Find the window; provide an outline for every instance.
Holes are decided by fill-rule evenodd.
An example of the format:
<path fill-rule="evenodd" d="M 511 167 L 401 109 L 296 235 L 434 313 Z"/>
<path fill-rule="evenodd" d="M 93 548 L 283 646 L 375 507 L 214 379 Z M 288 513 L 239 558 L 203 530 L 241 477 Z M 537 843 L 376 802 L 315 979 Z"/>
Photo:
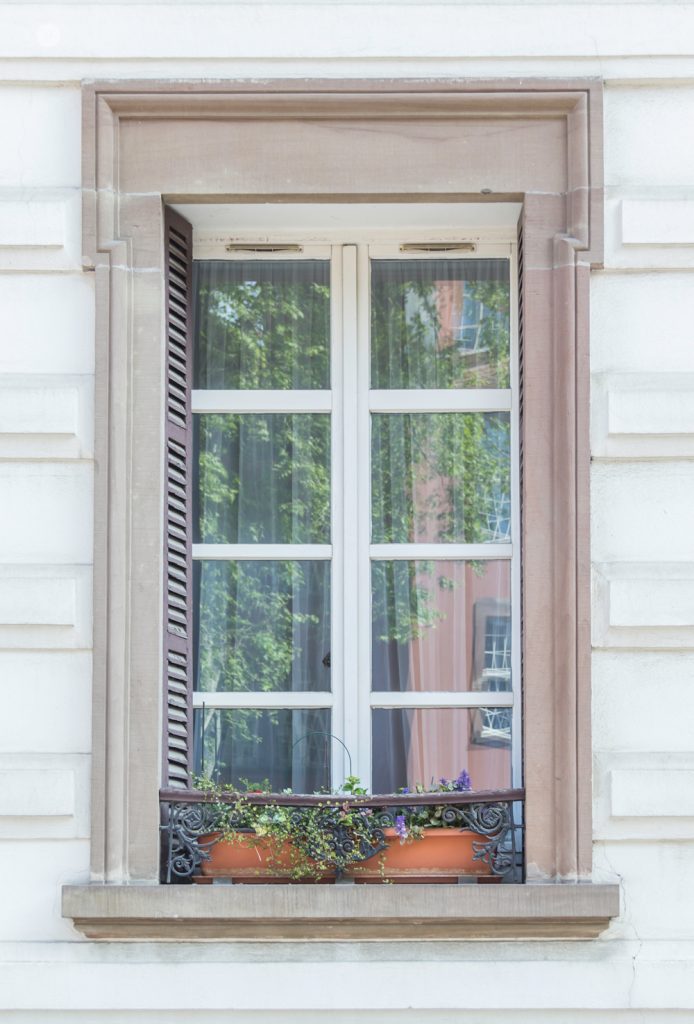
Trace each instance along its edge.
<path fill-rule="evenodd" d="M 186 521 L 186 432 L 176 418 L 192 386 L 185 361 L 186 324 L 176 293 L 186 286 L 187 228 L 171 244 L 167 261 L 162 254 L 165 204 L 196 211 L 198 226 L 218 224 L 216 204 L 229 204 L 241 215 L 254 204 L 266 204 L 276 221 L 292 202 L 318 211 L 327 203 L 351 204 L 339 243 L 378 244 L 353 235 L 370 203 L 408 204 L 410 228 L 430 227 L 428 238 L 443 237 L 453 221 L 437 223 L 431 212 L 449 205 L 479 213 L 476 234 L 493 232 L 508 197 L 522 205 L 521 295 L 523 407 L 520 417 L 523 516 L 518 533 L 503 502 L 491 510 L 490 526 L 500 544 L 509 529 L 522 554 L 526 860 L 529 880 L 588 879 L 591 868 L 590 683 L 587 408 L 588 277 L 602 259 L 601 87 L 599 81 L 331 81 L 322 82 L 120 83 L 89 83 L 84 86 L 83 260 L 96 279 L 97 309 L 94 618 L 94 699 L 92 772 L 91 885 L 73 889 L 65 908 L 92 934 L 131 934 L 157 900 L 171 910 L 170 933 L 180 937 L 179 908 L 152 884 L 160 876 L 160 789 L 184 786 L 193 736 L 187 734 L 187 694 L 192 692 L 193 651 L 178 630 L 186 619 L 189 542 L 192 550 L 192 520 Z M 595 887 L 563 885 L 513 893 L 537 925 L 538 899 L 557 917 L 555 900 L 571 901 L 571 930 L 607 914 Z M 240 934 L 238 892 L 208 894 L 201 886 L 197 905 L 206 921 L 220 901 L 228 907 L 218 934 Z M 472 363 L 485 346 L 476 312 L 469 310 L 460 346 Z M 460 935 L 470 909 L 463 888 L 446 896 Z M 415 917 L 438 927 L 444 909 L 423 892 Z M 481 917 L 508 923 L 506 910 L 490 908 L 499 887 L 485 885 Z M 483 666 L 477 664 L 485 624 L 474 625 L 474 692 L 480 693 Z M 487 740 L 490 724 L 479 712 L 490 706 L 483 691 L 472 729 Z M 159 745 L 163 666 L 168 743 Z M 162 665 L 161 578 L 169 595 Z M 266 894 L 268 919 L 283 915 L 270 891 Z M 165 263 L 180 266 L 165 295 Z M 342 918 L 353 912 L 351 898 L 341 889 Z M 161 922 L 136 933 L 155 936 L 167 930 Z M 425 238 L 408 232 L 377 243 Z M 167 449 L 166 477 L 162 480 L 162 451 Z M 169 512 L 162 537 L 162 504 Z M 302 217 L 308 243 L 312 224 Z M 513 658 L 521 654 L 511 633 Z"/>
<path fill-rule="evenodd" d="M 275 245 L 255 239 L 195 249 L 192 275 L 194 355 L 192 390 L 192 603 L 186 611 L 192 618 L 192 771 L 241 788 L 250 783 L 305 793 L 338 786 L 354 773 L 376 794 L 468 772 L 477 790 L 507 789 L 521 784 L 517 273 L 514 229 L 502 240 L 464 244 L 421 227 L 394 240 L 399 210 L 389 210 L 390 231 L 367 229 L 321 244 L 301 239 Z"/>

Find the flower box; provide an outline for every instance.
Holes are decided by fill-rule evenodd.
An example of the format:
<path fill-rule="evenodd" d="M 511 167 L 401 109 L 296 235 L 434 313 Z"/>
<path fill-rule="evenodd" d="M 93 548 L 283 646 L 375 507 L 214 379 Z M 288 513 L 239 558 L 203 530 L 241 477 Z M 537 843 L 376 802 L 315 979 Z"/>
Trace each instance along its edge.
<path fill-rule="evenodd" d="M 239 833 L 232 839 L 225 838 L 217 831 L 201 838 L 201 846 L 209 855 L 209 859 L 202 859 L 201 875 L 196 878 L 197 882 L 212 882 L 217 877 L 247 884 L 288 883 L 312 883 L 333 881 L 336 872 L 330 867 L 321 867 L 314 860 L 310 864 L 310 875 L 300 874 L 296 852 L 289 841 L 278 842 L 252 833 Z"/>
<path fill-rule="evenodd" d="M 385 828 L 387 849 L 369 859 L 350 866 L 345 875 L 359 884 L 390 883 L 456 883 L 461 876 L 474 876 L 479 881 L 498 881 L 484 861 L 474 859 L 474 843 L 484 842 L 483 838 L 473 832 L 448 828 L 430 828 L 423 831 L 422 838 L 402 842 L 394 828 Z M 266 837 L 240 833 L 231 841 L 223 838 L 220 833 L 211 833 L 200 843 L 209 853 L 209 860 L 203 860 L 197 882 L 205 884 L 217 878 L 245 884 L 295 883 L 306 884 L 334 882 L 336 871 L 329 867 L 322 868 L 315 862 L 311 863 L 309 875 L 300 871 L 296 854 L 289 841 L 278 843 Z"/>
<path fill-rule="evenodd" d="M 388 844 L 387 849 L 369 860 L 351 866 L 347 874 L 359 883 L 375 883 L 385 881 L 396 883 L 456 883 L 461 876 L 474 876 L 489 881 L 493 879 L 489 865 L 481 860 L 475 860 L 473 843 L 484 843 L 484 838 L 471 831 L 435 827 L 424 829 L 421 838 L 401 841 L 394 828 L 384 829 Z"/>

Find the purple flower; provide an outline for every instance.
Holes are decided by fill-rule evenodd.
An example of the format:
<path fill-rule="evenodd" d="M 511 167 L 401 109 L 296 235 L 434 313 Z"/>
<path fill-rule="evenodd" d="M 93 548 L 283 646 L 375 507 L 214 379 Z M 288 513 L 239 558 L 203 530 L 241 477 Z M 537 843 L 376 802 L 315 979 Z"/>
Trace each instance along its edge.
<path fill-rule="evenodd" d="M 408 833 L 405 816 L 401 814 L 395 817 L 395 831 L 402 842 L 407 839 Z"/>
<path fill-rule="evenodd" d="M 445 777 L 441 777 L 439 780 L 440 785 L 444 787 L 446 787 L 450 784 L 450 780 L 446 779 Z"/>
<path fill-rule="evenodd" d="M 467 771 L 463 769 L 453 783 L 453 786 L 456 791 L 467 791 L 471 790 L 471 780 Z"/>
<path fill-rule="evenodd" d="M 410 788 L 406 786 L 401 788 L 399 792 L 403 794 L 409 794 L 410 792 Z"/>

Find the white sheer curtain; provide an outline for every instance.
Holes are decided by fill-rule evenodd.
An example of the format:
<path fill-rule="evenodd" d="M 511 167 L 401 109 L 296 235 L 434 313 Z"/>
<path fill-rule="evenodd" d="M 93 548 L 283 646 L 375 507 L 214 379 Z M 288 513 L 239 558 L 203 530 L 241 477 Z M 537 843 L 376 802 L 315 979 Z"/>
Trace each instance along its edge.
<path fill-rule="evenodd" d="M 371 260 L 371 385 L 379 389 L 509 387 L 509 272 L 507 260 Z M 377 543 L 483 543 L 496 539 L 490 526 L 492 510 L 510 494 L 508 414 L 375 413 L 371 423 L 372 542 Z M 474 601 L 488 596 L 507 603 L 510 598 L 510 576 L 504 563 L 483 567 L 457 562 L 372 562 L 372 688 L 377 691 L 459 691 L 473 688 Z M 383 792 L 419 782 L 428 785 L 441 775 L 456 775 L 471 764 L 469 713 L 463 710 L 377 710 L 372 715 L 373 787 Z M 483 762 L 477 767 L 485 783 L 507 770 Z"/>
<path fill-rule="evenodd" d="M 287 544 L 330 543 L 330 418 L 324 414 L 232 414 L 196 416 L 195 540 L 199 543 Z M 197 687 L 208 692 L 283 692 L 330 691 L 330 572 L 328 562 L 250 560 L 225 563 L 203 562 L 197 572 L 196 654 Z M 330 384 L 329 265 L 321 261 L 222 261 L 196 264 L 196 388 L 271 390 L 328 388 Z M 206 731 L 200 746 L 214 774 L 235 785 L 243 778 L 258 783 L 267 779 L 273 788 L 309 791 L 328 784 L 330 759 L 321 756 L 319 738 L 330 733 L 329 710 L 251 709 L 207 711 Z"/>

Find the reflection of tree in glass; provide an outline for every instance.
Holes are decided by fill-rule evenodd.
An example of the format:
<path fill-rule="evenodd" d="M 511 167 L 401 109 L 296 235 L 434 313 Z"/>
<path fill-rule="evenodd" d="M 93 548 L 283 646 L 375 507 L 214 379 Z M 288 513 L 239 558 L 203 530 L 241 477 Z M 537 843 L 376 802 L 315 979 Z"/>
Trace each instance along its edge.
<path fill-rule="evenodd" d="M 210 543 L 330 543 L 330 418 L 325 415 L 246 415 L 196 416 L 195 540 Z M 329 264 L 324 261 L 235 261 L 196 264 L 195 272 L 197 297 L 195 375 L 196 387 L 227 389 L 313 389 L 330 387 L 330 317 Z M 197 688 L 206 691 L 329 690 L 330 670 L 322 663 L 330 648 L 329 567 L 326 562 L 203 562 L 197 573 L 196 638 Z M 198 714 L 198 763 L 222 772 L 266 764 L 269 758 L 281 774 L 294 719 L 306 714 L 248 708 Z M 325 728 L 321 717 L 315 727 Z"/>
<path fill-rule="evenodd" d="M 510 296 L 507 260 L 466 261 L 466 267 L 459 261 L 434 260 L 430 261 L 372 261 L 371 314 L 371 348 L 372 388 L 444 388 L 509 387 L 510 323 Z"/>
<path fill-rule="evenodd" d="M 509 415 L 504 413 L 373 414 L 372 421 L 372 539 L 374 543 L 450 542 L 481 543 L 490 540 L 490 517 L 502 498 L 510 493 Z"/>
<path fill-rule="evenodd" d="M 211 543 L 330 543 L 330 417 L 319 414 L 231 414 L 197 416 L 196 540 Z M 490 539 L 490 510 L 503 504 L 509 493 L 509 423 L 506 414 L 394 414 L 373 417 L 373 542 L 384 543 L 424 540 L 482 542 Z M 196 385 L 217 388 L 329 388 L 329 294 L 327 265 L 280 262 L 272 264 L 202 264 L 198 270 Z M 324 588 L 304 564 L 287 563 L 270 579 L 266 570 L 249 572 L 238 563 L 226 563 L 226 575 L 216 565 L 207 578 L 198 605 L 198 688 L 209 690 L 326 689 L 324 630 L 330 626 Z M 408 282 L 374 292 L 372 311 L 372 383 L 374 387 L 508 387 L 508 284 L 503 281 L 465 282 L 465 296 L 477 305 L 479 319 L 473 347 L 462 334 L 443 329 L 441 295 L 429 284 Z M 382 642 L 403 646 L 439 621 L 434 590 L 456 584 L 432 568 L 432 587 L 424 586 L 411 563 L 396 569 L 375 563 L 374 615 Z M 242 709 L 224 713 L 224 741 L 205 728 L 203 740 L 208 756 L 229 744 L 272 745 L 278 712 Z M 303 588 L 307 595 L 305 605 L 288 596 Z M 401 612 L 389 620 L 385 609 L 395 603 Z"/>
<path fill-rule="evenodd" d="M 506 414 L 377 414 L 372 416 L 372 543 L 450 542 L 477 543 L 503 540 L 509 522 L 499 514 L 510 507 L 510 417 Z M 373 388 L 441 388 L 508 387 L 510 383 L 509 283 L 507 261 L 372 261 L 371 360 Z M 405 645 L 439 622 L 435 590 L 456 587 L 456 582 L 435 570 L 416 570 L 413 563 L 375 563 L 373 581 L 374 634 L 383 642 Z M 424 586 L 421 579 L 431 571 L 432 586 Z"/>
<path fill-rule="evenodd" d="M 195 264 L 196 314 L 196 343 L 195 378 L 197 387 L 228 389 L 254 389 L 329 388 L 330 317 L 329 264 L 324 261 L 206 261 Z"/>
<path fill-rule="evenodd" d="M 330 648 L 329 562 L 266 561 L 208 562 L 196 564 L 196 578 L 199 582 L 197 630 L 198 690 L 210 692 L 330 690 L 330 671 L 323 661 Z"/>
<path fill-rule="evenodd" d="M 247 779 L 267 779 L 267 788 L 279 792 L 288 787 L 306 793 L 330 789 L 330 709 L 271 709 L 244 708 L 230 710 L 214 709 L 196 710 L 195 733 L 195 756 L 196 774 L 239 789 L 246 789 Z"/>
<path fill-rule="evenodd" d="M 407 644 L 423 635 L 426 631 L 444 618 L 444 614 L 436 607 L 435 597 L 430 590 L 437 585 L 442 589 L 449 589 L 458 585 L 450 577 L 436 569 L 436 563 L 429 561 L 372 561 L 372 604 L 373 638 L 385 643 L 392 641 L 398 644 Z M 431 576 L 430 586 L 425 586 L 422 580 Z"/>
<path fill-rule="evenodd" d="M 330 535 L 330 417 L 325 414 L 226 414 L 196 416 L 197 486 L 196 535 L 203 543 L 328 543 Z"/>

